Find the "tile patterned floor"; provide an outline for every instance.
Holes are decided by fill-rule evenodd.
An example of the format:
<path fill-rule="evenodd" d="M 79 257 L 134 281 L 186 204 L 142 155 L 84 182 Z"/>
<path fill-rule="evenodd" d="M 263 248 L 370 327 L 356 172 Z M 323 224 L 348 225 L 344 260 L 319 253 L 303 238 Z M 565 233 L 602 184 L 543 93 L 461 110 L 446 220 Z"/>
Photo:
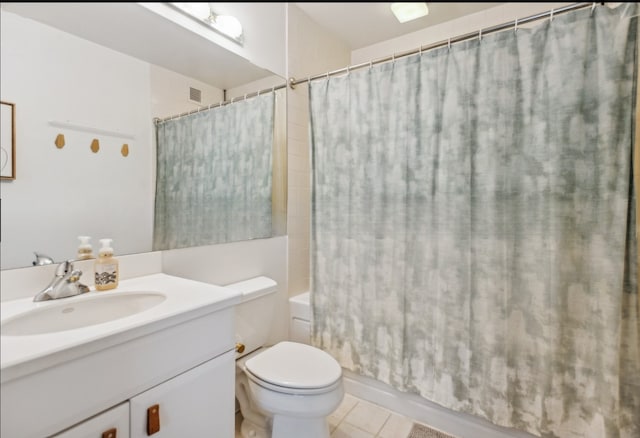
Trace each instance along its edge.
<path fill-rule="evenodd" d="M 346 393 L 342 403 L 328 419 L 332 438 L 402 438 L 408 435 L 415 420 L 413 420 L 366 401 L 357 398 Z M 239 431 L 239 414 L 236 419 L 236 438 L 241 438 Z"/>

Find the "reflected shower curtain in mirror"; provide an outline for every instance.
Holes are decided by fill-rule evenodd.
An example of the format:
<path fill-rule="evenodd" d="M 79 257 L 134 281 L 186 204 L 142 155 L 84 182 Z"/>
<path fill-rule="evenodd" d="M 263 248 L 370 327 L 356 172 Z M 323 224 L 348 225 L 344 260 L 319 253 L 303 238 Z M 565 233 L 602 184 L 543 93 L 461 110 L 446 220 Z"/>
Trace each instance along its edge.
<path fill-rule="evenodd" d="M 157 126 L 157 172 L 154 235 L 154 250 L 160 250 L 270 237 L 272 232 L 272 156 L 274 133 L 274 93 L 270 93 L 162 123 Z"/>
<path fill-rule="evenodd" d="M 387 383 L 400 390 L 418 394 L 445 407 L 483 417 L 496 424 L 516 428 L 544 437 L 640 437 L 640 368 L 635 216 L 631 169 L 634 122 L 637 32 L 635 19 L 623 18 L 622 8 L 598 7 L 565 14 L 531 29 L 504 32 L 332 78 L 310 82 L 310 100 L 313 171 L 312 232 L 312 343 L 332 354 L 347 369 Z"/>

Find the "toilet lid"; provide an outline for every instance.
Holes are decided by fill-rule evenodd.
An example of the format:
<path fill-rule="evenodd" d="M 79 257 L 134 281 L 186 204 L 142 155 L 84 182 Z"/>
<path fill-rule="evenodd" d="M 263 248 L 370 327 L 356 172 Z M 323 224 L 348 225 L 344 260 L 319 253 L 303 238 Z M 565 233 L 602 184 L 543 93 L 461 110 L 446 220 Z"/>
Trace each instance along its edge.
<path fill-rule="evenodd" d="M 343 374 L 340 366 L 335 359 L 325 352 L 309 345 L 291 342 L 281 342 L 246 361 L 245 366 L 249 372 L 260 379 L 272 384 L 284 387 L 309 389 L 326 387 L 335 383 Z"/>

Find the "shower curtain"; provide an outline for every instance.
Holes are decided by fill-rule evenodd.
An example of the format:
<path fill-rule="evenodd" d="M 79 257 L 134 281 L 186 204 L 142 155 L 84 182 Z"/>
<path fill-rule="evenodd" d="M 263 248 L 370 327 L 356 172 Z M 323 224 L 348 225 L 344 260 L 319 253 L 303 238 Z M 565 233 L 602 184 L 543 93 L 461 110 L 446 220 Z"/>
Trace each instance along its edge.
<path fill-rule="evenodd" d="M 513 30 L 401 59 L 344 76 L 310 82 L 310 98 L 313 181 L 312 222 L 312 343 L 335 356 L 344 368 L 383 381 L 400 390 L 418 394 L 441 405 L 545 437 L 640 437 L 640 361 L 634 193 L 631 172 L 636 83 L 636 19 L 628 19 L 629 10 L 600 7 L 565 14 L 532 29 Z"/>
<path fill-rule="evenodd" d="M 165 122 L 157 126 L 157 163 L 154 235 L 154 251 L 268 237 L 272 235 L 272 154 L 274 138 L 274 92 Z"/>

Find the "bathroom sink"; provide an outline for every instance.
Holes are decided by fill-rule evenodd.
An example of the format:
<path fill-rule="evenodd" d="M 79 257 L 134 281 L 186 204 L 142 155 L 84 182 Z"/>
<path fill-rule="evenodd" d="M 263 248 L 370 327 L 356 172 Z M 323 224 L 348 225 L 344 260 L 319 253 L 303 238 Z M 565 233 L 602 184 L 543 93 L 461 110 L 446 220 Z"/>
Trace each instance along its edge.
<path fill-rule="evenodd" d="M 165 301 L 166 295 L 159 292 L 133 292 L 121 293 L 97 292 L 93 294 L 75 298 L 71 301 L 62 300 L 58 303 L 49 303 L 45 306 L 32 309 L 4 320 L 0 327 L 3 336 L 20 336 L 37 335 L 57 332 L 91 326 L 119 319 L 145 311 Z"/>
<path fill-rule="evenodd" d="M 140 403 L 151 395 L 164 397 L 162 428 L 170 431 L 178 423 L 166 420 L 167 415 L 186 421 L 206 403 L 207 411 L 215 413 L 205 421 L 215 428 L 218 416 L 233 416 L 233 404 L 225 402 L 230 396 L 233 401 L 234 345 L 234 306 L 242 301 L 242 294 L 232 289 L 160 273 L 120 280 L 117 289 L 102 292 L 93 291 L 72 297 L 34 303 L 32 294 L 21 299 L 0 301 L 0 436 L 18 438 L 58 436 L 60 431 L 85 431 L 90 429 L 69 429 L 90 419 L 92 425 L 105 424 L 114 407 L 126 403 L 126 412 L 134 412 L 134 400 Z M 187 373 L 200 379 L 207 375 L 207 385 L 184 384 L 176 385 L 174 379 Z M 126 416 L 126 422 L 136 431 L 144 427 L 136 422 L 146 422 L 146 406 L 136 405 L 145 411 L 144 415 Z M 180 407 L 193 404 L 201 407 L 180 413 Z M 224 405 L 211 405 L 211 397 L 222 400 Z M 199 374 L 195 371 L 206 364 L 207 373 Z M 198 398 L 190 396 L 196 385 Z M 182 435 L 168 432 L 172 437 Z"/>

